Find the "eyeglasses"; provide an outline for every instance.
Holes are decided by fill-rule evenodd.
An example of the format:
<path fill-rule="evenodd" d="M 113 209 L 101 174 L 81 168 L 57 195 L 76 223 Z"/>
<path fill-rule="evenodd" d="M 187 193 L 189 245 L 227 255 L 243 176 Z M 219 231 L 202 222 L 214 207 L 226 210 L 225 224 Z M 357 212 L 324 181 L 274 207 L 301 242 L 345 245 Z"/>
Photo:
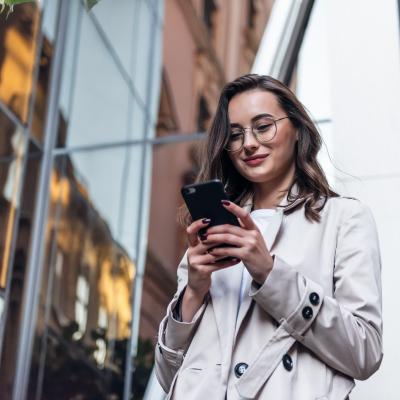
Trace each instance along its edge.
<path fill-rule="evenodd" d="M 227 144 L 224 147 L 227 151 L 232 152 L 238 152 L 244 147 L 245 133 L 246 130 L 251 130 L 254 136 L 261 145 L 270 141 L 276 136 L 277 130 L 277 122 L 281 120 L 290 118 L 287 116 L 277 119 L 270 117 L 265 116 L 260 118 L 255 122 L 251 128 L 246 128 L 238 126 L 232 127 L 230 133 Z"/>

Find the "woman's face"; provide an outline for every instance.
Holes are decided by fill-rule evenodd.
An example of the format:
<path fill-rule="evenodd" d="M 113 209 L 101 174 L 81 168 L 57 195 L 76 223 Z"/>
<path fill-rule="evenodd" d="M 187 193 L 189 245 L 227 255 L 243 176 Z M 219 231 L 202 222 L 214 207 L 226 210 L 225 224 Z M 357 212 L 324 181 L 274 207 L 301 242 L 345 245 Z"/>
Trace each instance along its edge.
<path fill-rule="evenodd" d="M 257 117 L 263 114 L 267 114 L 271 115 L 273 119 L 279 119 L 287 116 L 284 110 L 280 107 L 274 94 L 264 90 L 255 89 L 246 91 L 236 95 L 230 100 L 228 108 L 229 119 L 231 126 L 247 128 L 244 137 L 245 137 L 243 146 L 241 150 L 236 152 L 228 152 L 230 158 L 233 164 L 240 174 L 248 180 L 255 183 L 263 183 L 280 181 L 284 181 L 289 175 L 294 173 L 294 162 L 295 144 L 297 140 L 296 130 L 288 118 L 276 122 L 277 131 L 275 137 L 271 140 L 264 144 L 260 144 L 252 133 L 250 129 L 253 125 L 257 127 Z"/>

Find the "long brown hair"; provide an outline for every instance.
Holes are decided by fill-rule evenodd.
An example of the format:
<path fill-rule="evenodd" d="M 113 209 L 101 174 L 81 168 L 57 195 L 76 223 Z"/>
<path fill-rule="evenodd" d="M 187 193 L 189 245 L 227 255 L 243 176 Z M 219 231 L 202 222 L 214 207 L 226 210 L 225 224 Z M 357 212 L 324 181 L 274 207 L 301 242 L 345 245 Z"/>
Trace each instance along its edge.
<path fill-rule="evenodd" d="M 324 207 L 328 198 L 338 196 L 330 187 L 323 171 L 317 160 L 317 155 L 321 147 L 322 139 L 315 125 L 301 103 L 290 89 L 279 81 L 269 76 L 254 74 L 249 74 L 240 77 L 226 85 L 222 90 L 217 109 L 202 150 L 201 167 L 195 182 L 202 182 L 216 178 L 221 180 L 231 201 L 242 207 L 253 194 L 253 184 L 242 176 L 233 165 L 224 147 L 227 142 L 230 133 L 228 113 L 229 101 L 236 95 L 245 91 L 256 89 L 264 90 L 274 94 L 279 104 L 286 113 L 293 125 L 298 130 L 298 139 L 295 150 L 295 179 L 287 194 L 288 205 L 284 210 L 284 214 L 289 214 L 304 204 L 306 218 L 311 221 L 320 221 L 319 213 Z M 184 224 L 190 223 L 191 219 L 187 209 L 184 205 L 180 211 L 179 220 Z M 296 193 L 292 190 L 295 183 L 298 185 Z"/>

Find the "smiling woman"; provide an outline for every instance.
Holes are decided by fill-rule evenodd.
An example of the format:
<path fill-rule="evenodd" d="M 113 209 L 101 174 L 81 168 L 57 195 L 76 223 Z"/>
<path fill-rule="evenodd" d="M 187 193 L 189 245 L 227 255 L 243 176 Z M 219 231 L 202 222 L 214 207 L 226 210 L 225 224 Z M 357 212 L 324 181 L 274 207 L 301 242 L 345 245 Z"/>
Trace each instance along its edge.
<path fill-rule="evenodd" d="M 382 358 L 382 341 L 380 254 L 375 224 L 369 209 L 357 200 L 341 197 L 331 189 L 317 160 L 321 144 L 320 135 L 303 106 L 285 85 L 268 76 L 246 75 L 226 85 L 222 92 L 217 110 L 206 141 L 198 182 L 217 178 L 221 180 L 231 201 L 223 201 L 223 206 L 239 220 L 240 226 L 226 225 L 209 226 L 210 220 L 206 218 L 194 221 L 183 211 L 186 222 L 189 247 L 178 268 L 178 288 L 160 325 L 156 355 L 156 372 L 160 383 L 173 399 L 203 399 L 207 396 L 214 399 L 263 399 L 278 398 L 283 400 L 346 399 L 354 386 L 354 379 L 366 379 L 379 368 Z"/>

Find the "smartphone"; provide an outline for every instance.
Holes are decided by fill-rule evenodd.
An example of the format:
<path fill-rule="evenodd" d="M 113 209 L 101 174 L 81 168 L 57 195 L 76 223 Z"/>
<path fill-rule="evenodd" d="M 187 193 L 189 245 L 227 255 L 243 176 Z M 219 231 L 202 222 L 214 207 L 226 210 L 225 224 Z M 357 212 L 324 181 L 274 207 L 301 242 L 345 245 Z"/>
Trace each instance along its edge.
<path fill-rule="evenodd" d="M 240 226 L 237 218 L 232 213 L 225 209 L 221 203 L 221 200 L 228 200 L 228 197 L 224 190 L 222 183 L 220 180 L 215 179 L 201 183 L 184 186 L 181 190 L 182 195 L 192 217 L 193 221 L 204 218 L 210 218 L 211 222 L 206 228 L 202 228 L 203 230 L 215 225 L 228 224 Z"/>
<path fill-rule="evenodd" d="M 182 187 L 181 192 L 190 213 L 192 217 L 193 221 L 204 218 L 210 218 L 211 222 L 204 228 L 200 229 L 199 234 L 204 234 L 209 227 L 225 224 L 230 224 L 236 226 L 240 226 L 237 217 L 223 207 L 221 200 L 229 200 L 227 195 L 224 190 L 222 182 L 217 179 L 190 185 Z M 214 247 L 230 247 L 232 246 L 224 243 Z M 232 257 L 228 257 L 224 259 L 229 259 Z"/>

